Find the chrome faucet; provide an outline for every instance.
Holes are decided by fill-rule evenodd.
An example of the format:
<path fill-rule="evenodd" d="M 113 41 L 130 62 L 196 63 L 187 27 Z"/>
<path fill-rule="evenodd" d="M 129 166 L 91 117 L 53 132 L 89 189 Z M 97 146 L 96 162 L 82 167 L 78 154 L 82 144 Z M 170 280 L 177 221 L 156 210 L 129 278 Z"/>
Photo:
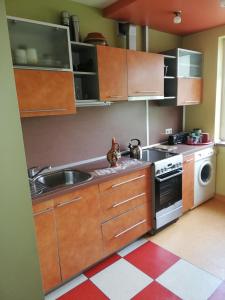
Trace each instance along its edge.
<path fill-rule="evenodd" d="M 41 175 L 41 173 L 45 170 L 50 170 L 51 168 L 51 166 L 45 166 L 40 169 L 37 167 L 32 167 L 28 169 L 28 175 L 29 179 L 31 182 L 35 182 Z"/>

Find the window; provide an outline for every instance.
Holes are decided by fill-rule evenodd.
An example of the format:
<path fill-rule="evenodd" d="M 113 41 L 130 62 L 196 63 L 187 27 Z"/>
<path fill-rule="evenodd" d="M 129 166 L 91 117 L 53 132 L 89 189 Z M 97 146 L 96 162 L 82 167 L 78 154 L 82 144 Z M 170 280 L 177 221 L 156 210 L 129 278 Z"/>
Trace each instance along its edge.
<path fill-rule="evenodd" d="M 215 121 L 215 141 L 218 142 L 225 143 L 225 38 L 224 36 L 219 38 L 218 51 L 217 75 L 217 83 L 216 100 Z"/>

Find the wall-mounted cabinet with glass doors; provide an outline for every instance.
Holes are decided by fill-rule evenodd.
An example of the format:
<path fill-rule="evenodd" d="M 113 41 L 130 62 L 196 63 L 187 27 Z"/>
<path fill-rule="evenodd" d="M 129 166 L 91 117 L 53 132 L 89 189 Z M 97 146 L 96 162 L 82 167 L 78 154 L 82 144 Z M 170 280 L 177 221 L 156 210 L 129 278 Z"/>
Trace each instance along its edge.
<path fill-rule="evenodd" d="M 165 99 L 175 99 L 175 105 L 189 105 L 200 104 L 202 97 L 202 60 L 203 56 L 201 52 L 194 51 L 185 49 L 178 48 L 176 49 L 163 52 L 164 56 L 165 74 L 164 81 Z"/>
<path fill-rule="evenodd" d="M 71 52 L 68 28 L 64 26 L 12 17 L 8 17 L 8 24 L 15 79 L 21 117 L 27 117 L 51 115 L 57 115 L 72 114 L 76 111 L 75 106 L 74 83 L 73 78 Z"/>

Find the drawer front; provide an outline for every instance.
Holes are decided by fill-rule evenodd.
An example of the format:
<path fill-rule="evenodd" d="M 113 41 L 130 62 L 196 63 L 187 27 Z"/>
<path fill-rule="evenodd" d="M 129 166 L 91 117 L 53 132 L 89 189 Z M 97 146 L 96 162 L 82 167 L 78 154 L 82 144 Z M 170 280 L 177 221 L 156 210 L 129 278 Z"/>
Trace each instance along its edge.
<path fill-rule="evenodd" d="M 84 198 L 88 198 L 90 194 L 94 196 L 92 197 L 98 197 L 98 186 L 96 185 L 92 185 L 94 186 L 87 187 L 83 189 L 79 189 L 74 191 L 75 192 L 68 193 L 58 197 L 54 198 L 54 205 L 55 207 L 59 207 L 79 201 L 83 199 Z"/>
<path fill-rule="evenodd" d="M 105 255 L 109 254 L 121 248 L 150 230 L 151 228 L 151 210 L 150 203 L 146 201 L 146 203 L 135 208 L 130 210 L 123 214 L 102 224 L 103 242 Z"/>
<path fill-rule="evenodd" d="M 146 201 L 150 201 L 151 187 L 150 172 L 150 168 L 145 170 L 141 170 L 137 172 L 121 177 L 117 179 L 100 184 L 100 201 L 103 214 L 103 219 L 104 221 L 111 218 L 116 216 L 128 210 L 146 202 Z"/>

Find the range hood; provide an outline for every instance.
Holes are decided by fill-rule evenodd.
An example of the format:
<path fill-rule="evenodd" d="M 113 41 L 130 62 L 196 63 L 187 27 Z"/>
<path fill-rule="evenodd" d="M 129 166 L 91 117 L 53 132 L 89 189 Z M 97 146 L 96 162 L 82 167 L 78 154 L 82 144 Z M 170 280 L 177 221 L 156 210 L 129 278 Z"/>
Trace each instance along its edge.
<path fill-rule="evenodd" d="M 148 95 L 143 95 L 139 96 L 128 96 L 128 101 L 147 101 L 156 100 L 160 100 L 164 99 L 164 96 L 160 96 Z"/>
<path fill-rule="evenodd" d="M 108 101 L 106 102 L 105 102 L 98 100 L 76 100 L 76 107 L 100 107 L 109 106 L 113 103 Z"/>

